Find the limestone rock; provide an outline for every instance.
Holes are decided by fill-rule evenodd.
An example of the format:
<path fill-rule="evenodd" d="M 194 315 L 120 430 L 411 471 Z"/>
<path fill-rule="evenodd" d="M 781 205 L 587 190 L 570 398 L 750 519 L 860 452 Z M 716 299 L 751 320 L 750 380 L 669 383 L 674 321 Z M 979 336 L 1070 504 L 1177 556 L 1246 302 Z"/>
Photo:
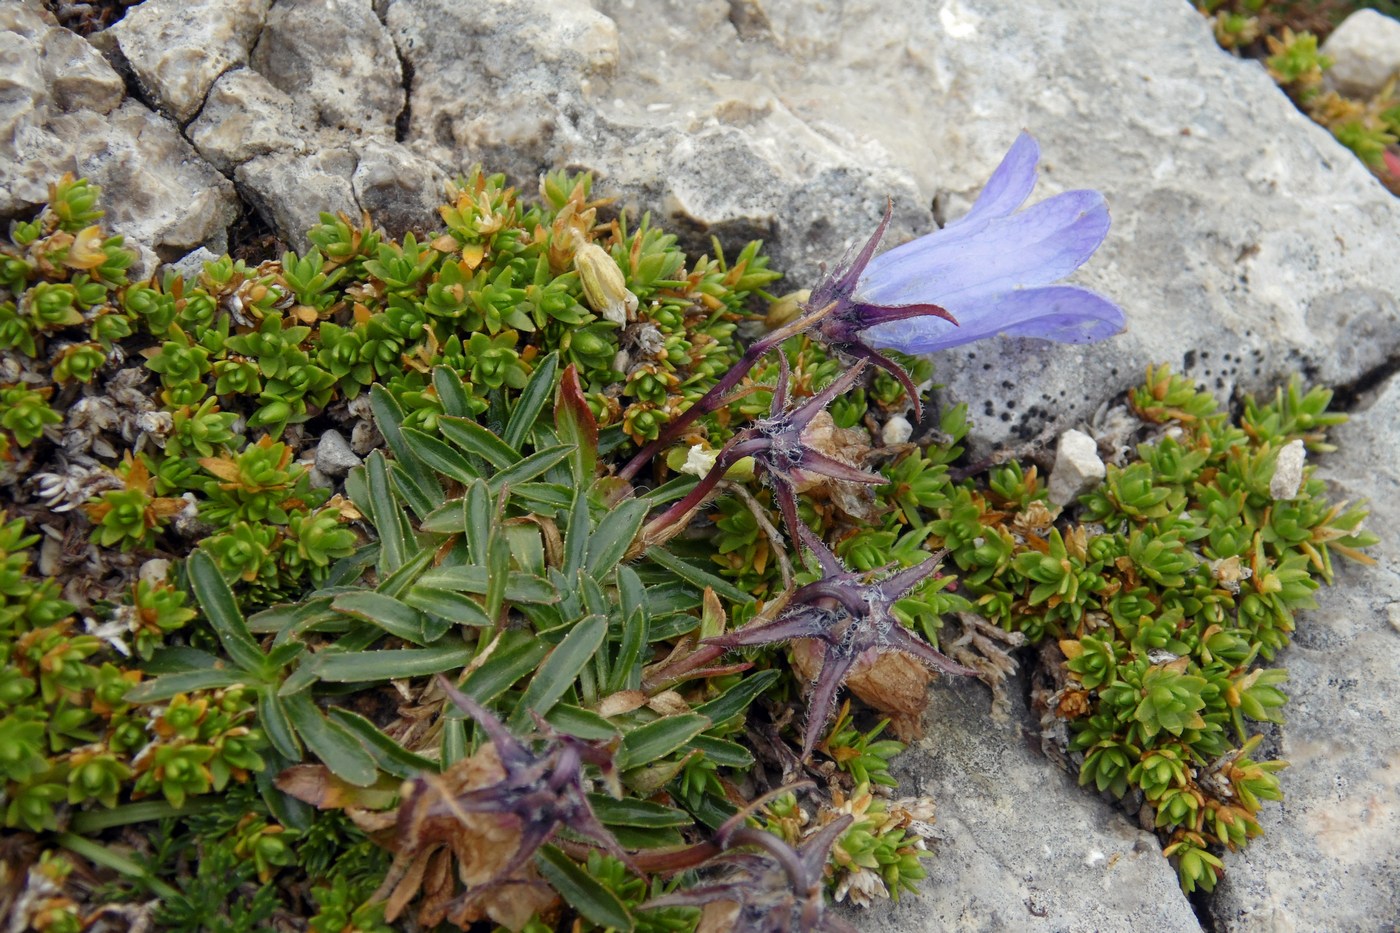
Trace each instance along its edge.
<path fill-rule="evenodd" d="M 267 13 L 270 0 L 144 0 L 109 30 L 140 84 L 155 101 L 179 122 L 184 123 L 199 112 L 209 88 L 224 71 L 245 63 Z"/>
<path fill-rule="evenodd" d="M 896 761 L 894 772 L 901 781 L 901 793 L 924 793 L 936 800 L 938 843 L 919 897 L 905 897 L 896 906 L 884 902 L 858 916 L 859 927 L 872 933 L 953 930 L 1022 931 L 1113 930 L 1199 931 L 1200 927 L 1157 840 L 1078 785 L 1073 778 L 1034 752 L 1027 737 L 1037 729 L 1028 712 L 1000 724 L 990 718 L 987 688 L 975 682 L 940 678 L 932 688 L 926 738 Z"/>
<path fill-rule="evenodd" d="M 1381 535 L 1381 542 L 1369 552 L 1378 565 L 1366 567 L 1335 556 L 1336 585 L 1318 592 L 1319 609 L 1301 615 L 1291 644 L 1274 661 L 1289 670 L 1287 720 L 1279 729 L 1275 756 L 1291 762 L 1279 778 L 1286 797 L 1282 806 L 1265 806 L 1259 817 L 1264 834 L 1241 852 L 1226 857 L 1226 875 L 1208 904 L 1219 930 L 1234 931 L 1386 929 L 1400 914 L 1400 848 L 1400 734 L 1395 700 L 1400 694 L 1400 640 L 1389 609 L 1400 601 L 1400 494 L 1400 378 L 1392 376 L 1375 398 L 1330 435 L 1339 451 L 1321 457 L 1318 468 L 1337 498 L 1368 499 L 1372 513 L 1366 524 Z"/>
<path fill-rule="evenodd" d="M 1326 73 L 1326 78 L 1342 94 L 1366 100 L 1380 91 L 1390 79 L 1400 73 L 1400 20 L 1371 9 L 1360 9 L 1348 16 L 1324 42 L 1321 51 L 1333 59 L 1333 66 Z"/>
<path fill-rule="evenodd" d="M 9 3 L 0 5 L 0 214 L 13 214 L 43 202 L 47 196 L 47 185 L 59 176 L 77 148 L 78 141 L 55 134 L 52 121 L 63 114 L 85 112 L 101 115 L 114 111 L 126 95 L 122 79 L 92 47 L 72 33 L 50 24 L 36 5 Z"/>
<path fill-rule="evenodd" d="M 343 148 L 327 148 L 303 155 L 282 149 L 251 159 L 236 168 L 235 177 L 246 198 L 297 250 L 304 251 L 311 245 L 304 235 L 308 228 L 318 222 L 320 212 L 342 212 L 356 220 L 360 213 L 351 181 L 357 162 L 353 151 Z"/>
<path fill-rule="evenodd" d="M 189 137 L 201 154 L 223 172 L 230 173 L 238 166 L 257 156 L 285 150 L 306 151 L 311 133 L 311 117 L 299 109 L 293 98 L 280 90 L 259 73 L 246 67 L 224 73 L 213 86 L 199 115 L 186 129 Z"/>
<path fill-rule="evenodd" d="M 252 57 L 253 67 L 273 84 L 308 110 L 319 124 L 354 136 L 393 137 L 395 123 L 405 104 L 403 75 L 394 45 L 368 0 L 284 0 L 273 6 Z"/>
<path fill-rule="evenodd" d="M 441 228 L 442 222 L 436 210 L 445 201 L 448 176 L 433 162 L 420 156 L 403 146 L 378 140 L 371 140 L 357 148 L 358 162 L 351 177 L 352 189 L 360 207 L 368 211 L 375 222 L 398 238 L 410 230 L 419 235 Z"/>
<path fill-rule="evenodd" d="M 517 181 L 528 182 L 542 169 L 555 167 L 540 158 L 554 155 L 557 145 L 577 134 L 576 118 L 595 105 L 584 98 L 618 66 L 617 25 L 582 0 L 509 0 L 488 4 L 465 5 L 451 0 L 392 0 L 385 20 L 401 53 L 412 68 L 412 109 L 407 139 L 440 148 L 468 165 L 474 161 L 515 174 Z"/>
<path fill-rule="evenodd" d="M 343 212 L 357 222 L 363 209 L 369 210 L 373 220 L 397 238 L 410 229 L 420 234 L 438 228 L 441 222 L 434 209 L 443 200 L 446 176 L 435 164 L 395 144 L 371 140 L 355 145 L 322 138 L 323 147 L 304 153 L 286 148 L 250 159 L 236 168 L 235 177 L 250 202 L 300 251 L 310 247 L 304 233 L 319 220 L 320 212 Z"/>
<path fill-rule="evenodd" d="M 227 227 L 238 211 L 234 187 L 197 155 L 169 119 L 153 112 L 135 100 L 124 99 L 124 84 L 94 48 L 72 33 L 50 24 L 34 7 L 19 3 L 0 4 L 0 84 L 8 86 L 0 106 L 0 214 L 14 214 L 46 201 L 49 184 L 69 170 L 105 188 L 106 228 L 125 236 L 140 255 L 132 277 L 150 272 L 160 259 L 175 258 L 203 244 L 223 251 Z"/>

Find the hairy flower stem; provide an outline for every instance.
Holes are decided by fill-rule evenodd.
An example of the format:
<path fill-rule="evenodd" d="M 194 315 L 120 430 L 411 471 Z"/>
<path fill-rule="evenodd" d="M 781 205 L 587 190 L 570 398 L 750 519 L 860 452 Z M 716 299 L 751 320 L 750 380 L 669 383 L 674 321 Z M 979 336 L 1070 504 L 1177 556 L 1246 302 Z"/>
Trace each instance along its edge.
<path fill-rule="evenodd" d="M 663 428 L 656 439 L 645 446 L 619 472 L 619 477 L 629 481 L 666 445 L 673 441 L 698 418 L 715 410 L 719 407 L 724 396 L 740 382 L 764 355 L 790 338 L 806 331 L 837 309 L 839 302 L 832 302 L 819 310 L 802 315 L 751 344 L 738 363 L 703 396 Z"/>

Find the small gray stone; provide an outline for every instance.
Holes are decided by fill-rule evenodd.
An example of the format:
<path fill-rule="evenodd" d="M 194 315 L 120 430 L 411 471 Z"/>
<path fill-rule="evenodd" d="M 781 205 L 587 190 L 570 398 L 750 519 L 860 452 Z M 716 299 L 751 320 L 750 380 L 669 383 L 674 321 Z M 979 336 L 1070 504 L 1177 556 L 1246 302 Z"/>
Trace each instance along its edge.
<path fill-rule="evenodd" d="M 383 446 L 384 440 L 380 432 L 371 420 L 362 420 L 356 422 L 352 430 L 350 441 L 352 450 L 361 456 L 368 455 L 371 451 Z"/>
<path fill-rule="evenodd" d="M 1276 500 L 1289 500 L 1296 497 L 1303 480 L 1303 474 L 1306 458 L 1306 449 L 1302 439 L 1295 439 L 1280 449 L 1277 455 L 1274 472 L 1270 480 L 1269 489 L 1271 497 Z"/>
<path fill-rule="evenodd" d="M 222 72 L 245 63 L 267 13 L 270 0 L 144 0 L 109 30 L 140 83 L 156 102 L 182 124 L 199 112 L 209 89 Z"/>
<path fill-rule="evenodd" d="M 328 477 L 343 477 L 352 469 L 363 463 L 339 431 L 331 429 L 322 434 L 315 451 L 315 464 L 317 469 Z"/>
<path fill-rule="evenodd" d="M 1094 486 L 1106 476 L 1106 467 L 1099 455 L 1095 440 L 1085 433 L 1072 429 L 1063 433 L 1059 440 L 1055 461 L 1048 484 L 1048 495 L 1052 503 L 1063 506 L 1073 501 L 1081 494 Z"/>
<path fill-rule="evenodd" d="M 252 66 L 309 112 L 319 125 L 355 135 L 393 137 L 395 123 L 405 104 L 402 69 L 392 40 L 368 0 L 282 0 L 268 13 L 266 25 L 252 55 Z"/>
<path fill-rule="evenodd" d="M 187 282 L 194 281 L 203 271 L 205 263 L 216 261 L 221 257 L 202 245 L 176 261 L 166 264 L 164 268 L 168 271 L 180 275 Z"/>
<path fill-rule="evenodd" d="M 1328 37 L 1320 50 L 1333 59 L 1333 65 L 1325 74 L 1328 81 L 1342 94 L 1366 100 L 1381 91 L 1387 82 L 1400 71 L 1400 20 L 1371 9 L 1360 9 L 1348 16 Z"/>

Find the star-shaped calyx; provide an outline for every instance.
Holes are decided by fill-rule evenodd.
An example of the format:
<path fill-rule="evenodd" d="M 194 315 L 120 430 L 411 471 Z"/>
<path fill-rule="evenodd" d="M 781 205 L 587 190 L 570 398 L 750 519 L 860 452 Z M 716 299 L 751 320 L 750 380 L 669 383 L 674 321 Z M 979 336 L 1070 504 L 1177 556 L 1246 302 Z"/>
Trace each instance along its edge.
<path fill-rule="evenodd" d="M 903 652 L 946 674 L 974 675 L 978 672 L 958 664 L 915 636 L 894 617 L 893 605 L 931 576 L 941 564 L 941 555 L 932 555 L 921 563 L 870 583 L 867 575 L 850 571 L 805 525 L 797 525 L 802 543 L 815 555 L 824 576 L 795 590 L 777 618 L 706 640 L 706 644 L 730 648 L 776 644 L 795 639 L 812 639 L 822 643 L 821 667 L 810 689 L 802 758 L 809 757 L 834 706 L 836 694 L 857 661 L 868 652 L 875 654 L 891 651 Z"/>

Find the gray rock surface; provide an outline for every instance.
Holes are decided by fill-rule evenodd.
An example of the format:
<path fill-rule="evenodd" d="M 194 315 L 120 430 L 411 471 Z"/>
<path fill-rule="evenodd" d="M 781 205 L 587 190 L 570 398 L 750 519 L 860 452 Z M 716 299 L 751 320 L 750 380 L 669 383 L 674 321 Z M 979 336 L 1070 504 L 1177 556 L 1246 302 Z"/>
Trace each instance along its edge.
<path fill-rule="evenodd" d="M 276 87 L 261 74 L 249 68 L 240 68 L 223 73 L 211 88 L 200 114 L 187 128 L 188 137 L 201 154 L 223 173 L 230 174 L 240 165 L 258 156 L 284 151 L 299 153 L 309 147 L 313 124 L 310 115 L 299 109 L 293 98 Z"/>
<path fill-rule="evenodd" d="M 1208 908 L 1220 929 L 1231 931 L 1316 930 L 1361 931 L 1392 930 L 1400 919 L 1400 771 L 1400 632 L 1391 621 L 1400 604 L 1400 456 L 1400 378 L 1393 377 L 1331 436 L 1340 450 L 1321 458 L 1318 468 L 1337 499 L 1368 499 L 1372 513 L 1367 523 L 1383 539 L 1370 553 L 1379 563 L 1372 567 L 1336 560 L 1336 585 L 1317 594 L 1320 608 L 1301 617 L 1293 643 L 1276 660 L 1289 670 L 1287 721 L 1280 729 L 1278 756 L 1292 763 L 1280 776 L 1286 798 L 1282 805 L 1265 807 L 1259 820 L 1266 834 L 1242 852 L 1226 858 L 1227 872 Z"/>
<path fill-rule="evenodd" d="M 253 67 L 278 88 L 295 99 L 322 125 L 355 136 L 393 136 L 395 122 L 405 103 L 403 77 L 395 47 L 368 0 L 281 0 L 271 11 L 252 57 Z"/>
<path fill-rule="evenodd" d="M 1400 73 L 1400 22 L 1375 10 L 1363 9 L 1351 14 L 1324 42 L 1321 51 L 1333 59 L 1333 66 L 1326 74 L 1327 79 L 1340 93 L 1363 99 L 1379 93 L 1391 78 Z"/>
<path fill-rule="evenodd" d="M 962 930 L 997 931 L 1197 931 L 1201 928 L 1158 842 L 1033 750 L 1038 728 L 1027 711 L 998 723 L 988 716 L 987 689 L 971 681 L 938 680 L 925 721 L 927 737 L 898 760 L 895 769 L 904 789 L 932 796 L 937 803 L 936 826 L 940 836 L 921 895 L 848 918 L 869 931 Z M 1024 695 L 1024 685 L 1007 684 L 1011 693 Z"/>
<path fill-rule="evenodd" d="M 211 86 L 222 73 L 247 61 L 249 51 L 262 26 L 271 0 L 144 0 L 108 31 L 141 85 L 160 107 L 182 124 L 198 113 Z"/>

